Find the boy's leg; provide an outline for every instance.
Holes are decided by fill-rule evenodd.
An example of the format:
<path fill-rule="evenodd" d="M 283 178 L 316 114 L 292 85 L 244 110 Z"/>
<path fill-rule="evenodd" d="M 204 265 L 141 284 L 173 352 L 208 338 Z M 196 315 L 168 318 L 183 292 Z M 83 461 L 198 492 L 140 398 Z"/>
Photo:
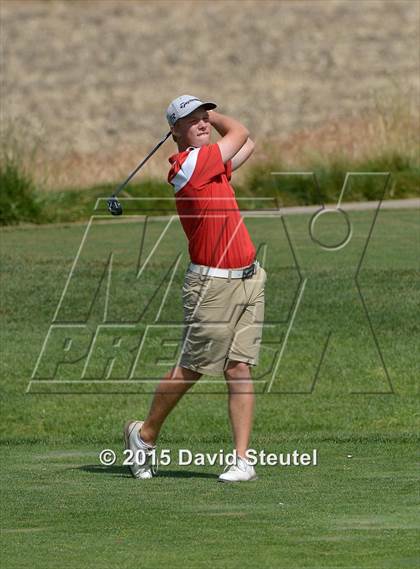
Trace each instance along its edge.
<path fill-rule="evenodd" d="M 229 408 L 229 415 L 231 423 L 235 447 L 238 455 L 245 458 L 249 443 L 252 426 L 254 405 L 254 388 L 250 372 L 249 366 L 245 363 L 237 361 L 230 361 L 224 373 L 227 383 L 229 394 L 229 398 L 228 402 Z"/>
<path fill-rule="evenodd" d="M 148 415 L 141 428 L 141 437 L 144 442 L 151 445 L 155 444 L 161 428 L 166 418 L 181 398 L 200 378 L 202 374 L 180 366 L 176 366 L 164 376 L 157 387 L 154 396 Z"/>

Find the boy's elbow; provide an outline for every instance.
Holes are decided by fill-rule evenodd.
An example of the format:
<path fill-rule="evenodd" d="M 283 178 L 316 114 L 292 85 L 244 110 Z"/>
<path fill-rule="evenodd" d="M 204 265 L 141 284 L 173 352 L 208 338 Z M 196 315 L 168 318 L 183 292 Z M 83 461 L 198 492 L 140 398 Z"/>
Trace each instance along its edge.
<path fill-rule="evenodd" d="M 245 127 L 243 127 L 243 131 L 244 143 L 248 141 L 250 133 L 249 132 Z"/>

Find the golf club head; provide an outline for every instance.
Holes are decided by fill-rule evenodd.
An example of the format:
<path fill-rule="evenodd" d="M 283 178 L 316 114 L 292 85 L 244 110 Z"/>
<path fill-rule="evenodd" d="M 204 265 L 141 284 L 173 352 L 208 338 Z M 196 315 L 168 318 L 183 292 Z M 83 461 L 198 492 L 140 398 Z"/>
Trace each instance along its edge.
<path fill-rule="evenodd" d="M 113 197 L 107 200 L 108 211 L 113 215 L 116 216 L 122 215 L 123 212 L 122 207 L 120 203 L 117 198 Z"/>

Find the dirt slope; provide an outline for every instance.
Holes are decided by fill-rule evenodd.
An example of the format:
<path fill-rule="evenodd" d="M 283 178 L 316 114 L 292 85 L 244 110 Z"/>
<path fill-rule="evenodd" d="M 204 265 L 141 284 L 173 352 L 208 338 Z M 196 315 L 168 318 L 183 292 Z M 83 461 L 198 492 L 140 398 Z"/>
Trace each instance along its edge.
<path fill-rule="evenodd" d="M 419 90 L 419 3 L 415 0 L 361 0 L 217 1 L 212 2 L 109 0 L 83 1 L 43 0 L 1 0 L 2 69 L 2 122 L 19 119 L 29 138 L 38 139 L 42 147 L 45 167 L 54 175 L 54 185 L 90 183 L 94 180 L 117 179 L 124 175 L 167 129 L 163 112 L 171 99 L 184 92 L 217 100 L 221 111 L 232 114 L 247 124 L 256 139 L 286 140 L 291 133 L 313 128 L 333 119 L 350 118 L 373 106 L 376 92 L 399 89 L 403 92 Z M 146 173 L 165 174 L 167 157 L 175 148 L 168 144 L 150 165 Z"/>

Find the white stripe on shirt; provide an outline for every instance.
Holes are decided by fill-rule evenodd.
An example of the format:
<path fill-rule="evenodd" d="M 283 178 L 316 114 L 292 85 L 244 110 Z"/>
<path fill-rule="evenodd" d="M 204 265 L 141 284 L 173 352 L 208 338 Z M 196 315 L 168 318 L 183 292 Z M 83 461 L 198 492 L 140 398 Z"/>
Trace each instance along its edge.
<path fill-rule="evenodd" d="M 171 181 L 171 183 L 174 187 L 175 193 L 179 191 L 188 183 L 192 176 L 194 172 L 196 165 L 200 148 L 195 148 L 190 151 L 186 159 L 182 164 L 180 169 Z"/>

